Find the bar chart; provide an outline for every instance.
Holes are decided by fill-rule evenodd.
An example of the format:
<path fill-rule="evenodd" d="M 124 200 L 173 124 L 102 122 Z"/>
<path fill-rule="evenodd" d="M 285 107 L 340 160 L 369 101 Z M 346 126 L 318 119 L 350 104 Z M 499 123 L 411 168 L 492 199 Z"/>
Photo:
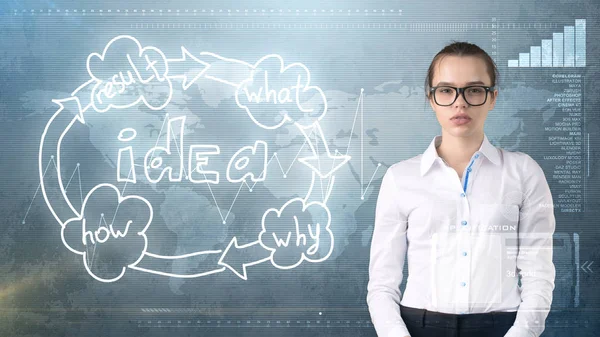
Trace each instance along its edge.
<path fill-rule="evenodd" d="M 508 60 L 508 67 L 586 67 L 586 19 L 575 19 L 575 26 L 564 26 L 563 32 L 554 32 L 551 39 L 543 39 L 540 46 L 530 46 L 529 52 L 519 53 L 518 59 L 512 59 Z"/>

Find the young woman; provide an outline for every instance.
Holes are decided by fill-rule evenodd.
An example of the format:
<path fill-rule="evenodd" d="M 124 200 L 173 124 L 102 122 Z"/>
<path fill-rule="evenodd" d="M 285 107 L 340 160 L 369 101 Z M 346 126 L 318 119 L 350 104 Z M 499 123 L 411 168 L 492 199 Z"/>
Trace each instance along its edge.
<path fill-rule="evenodd" d="M 526 153 L 501 149 L 491 144 L 483 130 L 488 112 L 494 108 L 498 94 L 496 87 L 497 69 L 489 55 L 476 45 L 464 42 L 454 42 L 441 50 L 432 60 L 425 83 L 426 95 L 441 127 L 441 135 L 436 135 L 424 153 L 390 166 L 383 178 L 377 201 L 374 230 L 371 244 L 367 301 L 373 324 L 379 337 L 498 336 L 539 336 L 544 330 L 554 288 L 555 270 L 552 260 L 552 238 L 555 228 L 552 196 L 543 169 Z M 401 298 L 400 287 L 406 255 L 408 262 L 408 275 L 405 292 Z"/>

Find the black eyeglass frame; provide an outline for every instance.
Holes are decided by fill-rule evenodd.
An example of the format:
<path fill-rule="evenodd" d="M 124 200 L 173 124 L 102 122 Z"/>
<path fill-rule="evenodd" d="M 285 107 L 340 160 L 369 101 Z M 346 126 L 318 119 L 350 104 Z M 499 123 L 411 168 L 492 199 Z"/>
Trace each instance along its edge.
<path fill-rule="evenodd" d="M 495 90 L 495 86 L 472 85 L 460 88 L 446 85 L 436 86 L 430 88 L 430 92 L 433 96 L 435 103 L 440 106 L 449 106 L 453 104 L 462 92 L 463 97 L 467 103 L 471 106 L 480 106 L 486 103 L 489 92 Z M 480 104 L 472 104 L 468 102 L 464 93 L 466 89 L 472 88 L 473 87 L 484 88 L 486 92 L 484 102 Z M 442 88 L 440 87 L 453 88 L 456 93 L 454 100 L 449 104 L 443 105 L 438 103 L 434 92 L 438 88 Z"/>

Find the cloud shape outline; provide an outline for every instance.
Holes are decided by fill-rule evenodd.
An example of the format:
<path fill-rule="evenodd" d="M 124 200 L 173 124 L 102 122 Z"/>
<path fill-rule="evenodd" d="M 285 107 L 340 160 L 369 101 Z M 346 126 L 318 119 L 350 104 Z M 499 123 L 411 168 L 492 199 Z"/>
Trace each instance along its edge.
<path fill-rule="evenodd" d="M 120 192 L 114 185 L 106 183 L 98 184 L 88 192 L 81 207 L 80 216 L 67 220 L 62 227 L 61 232 L 61 239 L 66 248 L 76 254 L 81 255 L 85 268 L 89 274 L 91 276 L 98 281 L 106 283 L 114 282 L 122 278 L 126 271 L 127 267 L 134 267 L 141 261 L 147 251 L 148 241 L 147 237 L 145 233 L 152 222 L 153 218 L 153 209 L 150 203 L 145 198 L 135 195 L 121 196 Z M 145 204 L 148 208 L 149 213 L 147 222 L 141 231 L 134 233 L 143 239 L 143 247 L 139 256 L 135 262 L 123 267 L 119 275 L 113 278 L 104 278 L 97 275 L 91 270 L 87 262 L 87 252 L 84 250 L 80 251 L 72 247 L 75 245 L 69 244 L 64 232 L 69 229 L 70 226 L 77 226 L 80 222 L 79 226 L 82 227 L 82 222 L 85 217 L 85 209 L 90 198 L 95 192 L 102 188 L 109 188 L 113 190 L 117 197 L 117 203 L 120 204 L 129 200 L 138 200 Z"/>
<path fill-rule="evenodd" d="M 324 203 L 317 201 L 306 203 L 304 199 L 300 198 L 292 198 L 283 205 L 280 209 L 274 208 L 267 209 L 263 215 L 261 223 L 261 231 L 258 237 L 259 244 L 265 249 L 271 252 L 271 260 L 272 265 L 279 269 L 292 269 L 300 265 L 304 261 L 314 263 L 318 263 L 324 261 L 332 254 L 334 246 L 334 237 L 330 227 L 331 223 L 331 214 L 329 208 Z M 265 221 L 273 212 L 279 219 L 284 212 L 285 209 L 296 202 L 301 202 L 302 206 L 302 212 L 308 211 L 308 208 L 312 206 L 321 207 L 326 212 L 327 218 L 327 223 L 325 226 L 325 231 L 328 235 L 330 240 L 330 245 L 329 249 L 325 255 L 318 259 L 312 259 L 302 252 L 298 261 L 291 265 L 286 266 L 278 265 L 274 260 L 274 256 L 278 249 L 270 247 L 263 242 L 263 235 L 267 234 L 267 229 Z"/>
<path fill-rule="evenodd" d="M 327 99 L 322 89 L 317 86 L 311 86 L 311 77 L 309 69 L 304 64 L 297 62 L 285 66 L 283 58 L 277 54 L 268 54 L 257 61 L 252 67 L 251 76 L 240 83 L 235 92 L 235 100 L 238 107 L 244 109 L 254 123 L 262 128 L 269 130 L 276 129 L 288 122 L 293 122 L 305 129 L 310 127 L 315 123 L 321 120 L 325 115 L 327 111 Z M 311 90 L 316 90 L 321 97 L 323 105 L 323 111 L 319 113 L 317 117 L 311 116 L 311 123 L 307 123 L 294 120 L 287 111 L 281 121 L 273 125 L 267 125 L 257 120 L 257 119 L 252 113 L 249 107 L 240 102 L 240 93 L 246 86 L 254 81 L 254 76 L 259 68 L 260 64 L 271 59 L 278 59 L 280 68 L 278 74 L 282 74 L 290 69 L 297 67 L 301 68 L 306 73 L 306 79 L 302 92 L 305 92 Z"/>
<path fill-rule="evenodd" d="M 134 37 L 129 35 L 119 35 L 109 41 L 104 48 L 101 54 L 94 52 L 89 54 L 86 60 L 86 68 L 90 76 L 95 83 L 91 92 L 90 104 L 96 112 L 106 112 L 112 108 L 123 109 L 137 105 L 141 100 L 150 110 L 161 110 L 167 106 L 171 100 L 173 93 L 173 85 L 168 75 L 168 62 L 167 58 L 161 50 L 155 47 L 151 46 L 142 47 L 141 43 Z M 138 48 L 138 57 L 143 57 L 144 54 L 151 51 L 157 53 L 160 57 L 163 63 L 164 69 L 163 75 L 164 79 L 168 85 L 168 95 L 164 103 L 158 106 L 154 106 L 148 102 L 144 95 L 140 95 L 130 103 L 121 105 L 110 103 L 104 108 L 101 109 L 96 106 L 95 97 L 99 89 L 99 87 L 106 83 L 105 81 L 96 77 L 93 72 L 90 64 L 93 58 L 97 58 L 102 62 L 105 58 L 112 44 L 122 39 L 131 40 Z M 77 90 L 71 95 L 75 95 L 78 90 Z"/>

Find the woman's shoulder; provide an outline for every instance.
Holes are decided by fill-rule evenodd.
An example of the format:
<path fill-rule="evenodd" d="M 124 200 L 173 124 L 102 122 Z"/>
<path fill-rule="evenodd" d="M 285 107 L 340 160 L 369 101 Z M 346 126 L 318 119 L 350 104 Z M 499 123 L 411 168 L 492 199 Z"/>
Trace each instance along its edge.
<path fill-rule="evenodd" d="M 414 174 L 418 174 L 420 171 L 420 166 L 422 154 L 420 154 L 413 157 L 407 159 L 401 160 L 389 165 L 388 170 L 390 173 L 394 174 L 395 178 L 410 176 Z"/>
<path fill-rule="evenodd" d="M 522 164 L 520 165 L 529 164 L 533 164 L 533 163 L 537 164 L 537 161 L 527 153 L 525 152 L 513 150 L 508 150 L 503 148 L 497 147 L 500 152 L 503 159 L 510 161 L 511 163 Z"/>
<path fill-rule="evenodd" d="M 500 148 L 499 148 L 501 155 L 503 164 L 508 167 L 513 168 L 517 171 L 523 176 L 530 176 L 528 175 L 543 173 L 541 166 L 531 155 L 525 152 L 519 151 L 512 151 Z"/>

